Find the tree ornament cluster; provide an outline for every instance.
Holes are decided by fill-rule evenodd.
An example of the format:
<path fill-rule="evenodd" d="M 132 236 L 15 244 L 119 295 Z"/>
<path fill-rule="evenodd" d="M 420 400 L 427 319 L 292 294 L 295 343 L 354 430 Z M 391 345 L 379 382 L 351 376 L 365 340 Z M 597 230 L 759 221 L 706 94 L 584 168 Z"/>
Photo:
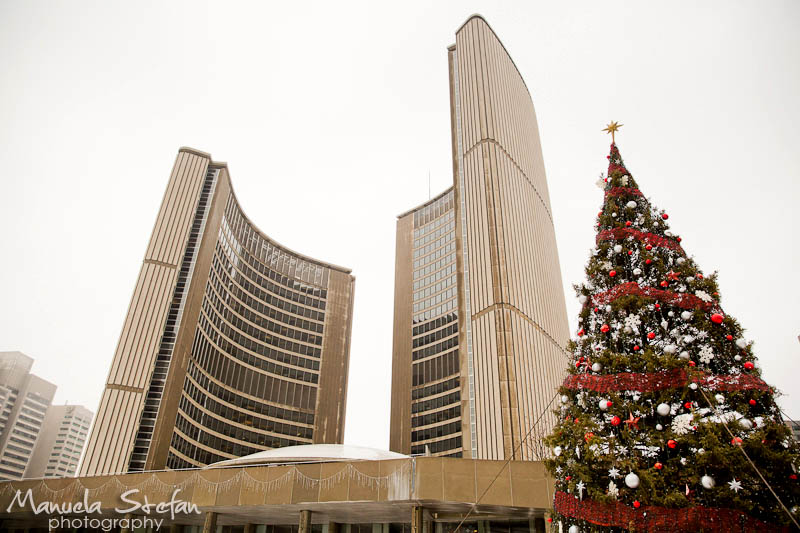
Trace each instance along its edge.
<path fill-rule="evenodd" d="M 612 143 L 607 178 L 598 183 L 604 191 L 604 203 L 596 221 L 596 245 L 587 264 L 585 282 L 575 287 L 581 304 L 577 337 L 568 346 L 573 358 L 560 392 L 559 422 L 546 441 L 553 454 L 545 463 L 557 483 L 553 517 L 563 530 L 594 531 L 628 529 L 633 523 L 638 531 L 694 531 L 718 525 L 736 527 L 744 523 L 767 529 L 790 524 L 789 519 L 742 453 L 743 448 L 788 508 L 800 506 L 800 483 L 792 478 L 800 468 L 800 451 L 781 418 L 772 390 L 762 379 L 752 348 L 737 321 L 721 309 L 716 273 L 704 274 L 668 226 L 669 215 L 652 207 L 625 166 L 616 146 Z"/>

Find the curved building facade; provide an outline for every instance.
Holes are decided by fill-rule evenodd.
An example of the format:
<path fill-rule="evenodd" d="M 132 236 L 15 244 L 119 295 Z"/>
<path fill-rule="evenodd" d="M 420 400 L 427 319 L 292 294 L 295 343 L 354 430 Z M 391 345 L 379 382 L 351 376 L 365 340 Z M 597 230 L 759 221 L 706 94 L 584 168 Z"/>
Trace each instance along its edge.
<path fill-rule="evenodd" d="M 426 204 L 398 217 L 395 289 L 392 407 L 390 449 L 402 453 L 429 453 L 485 459 L 537 459 L 542 448 L 537 443 L 553 422 L 548 405 L 563 377 L 568 328 L 560 268 L 535 110 L 527 86 L 501 42 L 483 18 L 473 15 L 456 33 L 456 43 L 449 48 L 453 185 L 441 198 L 452 198 L 451 214 L 454 226 L 448 235 L 433 237 L 436 246 L 453 247 L 456 290 L 450 305 L 457 317 L 445 324 L 437 313 L 418 313 L 417 303 L 438 309 L 441 294 L 425 274 L 419 287 L 417 273 L 432 250 L 424 240 L 431 222 L 418 223 L 417 217 L 439 201 Z M 458 372 L 450 374 L 451 367 L 442 360 L 442 375 L 437 368 L 416 382 L 417 350 L 425 346 L 426 359 L 443 357 L 453 342 L 451 335 L 457 335 Z M 437 401 L 418 406 L 418 398 L 431 396 Z"/>
<path fill-rule="evenodd" d="M 213 162 L 208 154 L 189 149 L 180 149 L 126 319 L 81 470 L 84 475 L 118 472 L 197 467 L 282 446 L 343 442 L 354 277 L 350 270 L 306 257 L 276 243 L 252 224 L 243 212 L 233 192 L 226 164 Z"/>

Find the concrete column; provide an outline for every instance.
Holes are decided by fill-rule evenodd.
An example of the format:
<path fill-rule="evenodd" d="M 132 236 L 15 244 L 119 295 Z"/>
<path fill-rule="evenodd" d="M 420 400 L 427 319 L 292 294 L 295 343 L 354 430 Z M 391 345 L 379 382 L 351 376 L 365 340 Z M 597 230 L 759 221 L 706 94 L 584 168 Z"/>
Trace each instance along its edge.
<path fill-rule="evenodd" d="M 311 533 L 311 519 L 312 513 L 309 509 L 300 511 L 299 529 L 298 533 Z"/>
<path fill-rule="evenodd" d="M 124 515 L 124 519 L 126 520 L 128 525 L 127 526 L 120 529 L 120 533 L 131 533 L 130 522 L 134 517 L 133 513 L 128 513 Z"/>
<path fill-rule="evenodd" d="M 423 516 L 423 507 L 419 506 L 412 506 L 411 527 L 411 533 L 424 533 Z"/>
<path fill-rule="evenodd" d="M 216 533 L 217 527 L 217 519 L 218 513 L 209 511 L 205 515 L 205 519 L 202 531 L 204 533 Z"/>
<path fill-rule="evenodd" d="M 340 533 L 341 529 L 340 528 L 340 524 L 338 523 L 333 522 L 329 522 L 328 527 L 328 533 Z"/>

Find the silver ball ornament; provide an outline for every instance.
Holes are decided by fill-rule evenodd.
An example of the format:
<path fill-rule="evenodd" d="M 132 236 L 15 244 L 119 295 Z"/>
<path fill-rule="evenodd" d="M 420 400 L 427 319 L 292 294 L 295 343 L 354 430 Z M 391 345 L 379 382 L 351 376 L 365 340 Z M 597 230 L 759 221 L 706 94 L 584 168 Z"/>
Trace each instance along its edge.
<path fill-rule="evenodd" d="M 602 364 L 598 362 L 596 362 L 592 364 L 592 371 L 596 372 L 600 372 L 602 369 Z"/>
<path fill-rule="evenodd" d="M 668 404 L 664 403 L 660 403 L 657 407 L 657 413 L 661 416 L 667 416 L 670 414 L 671 410 L 670 406 Z"/>
<path fill-rule="evenodd" d="M 683 311 L 681 314 L 681 318 L 684 320 L 688 320 L 692 317 L 692 313 L 688 311 Z"/>
<path fill-rule="evenodd" d="M 711 476 L 705 475 L 701 478 L 701 483 L 704 488 L 706 489 L 710 489 L 714 488 L 715 484 L 716 484 L 714 479 Z"/>
<path fill-rule="evenodd" d="M 738 420 L 740 427 L 741 427 L 746 430 L 752 429 L 753 425 L 752 421 L 746 418 L 742 418 Z"/>
<path fill-rule="evenodd" d="M 562 452 L 562 448 L 560 446 L 556 446 L 553 450 L 554 455 L 558 457 L 559 456 L 560 456 Z"/>
<path fill-rule="evenodd" d="M 625 483 L 628 487 L 633 489 L 638 488 L 639 484 L 640 484 L 640 480 L 639 476 L 632 472 L 628 473 L 625 478 Z"/>

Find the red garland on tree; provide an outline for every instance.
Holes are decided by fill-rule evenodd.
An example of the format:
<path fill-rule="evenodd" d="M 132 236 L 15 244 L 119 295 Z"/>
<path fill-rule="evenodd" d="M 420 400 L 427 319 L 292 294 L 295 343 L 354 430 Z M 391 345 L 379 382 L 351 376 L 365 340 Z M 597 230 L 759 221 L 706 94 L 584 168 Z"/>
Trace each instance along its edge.
<path fill-rule="evenodd" d="M 800 451 L 781 418 L 772 389 L 761 379 L 752 349 L 737 321 L 721 311 L 716 275 L 705 276 L 669 230 L 667 214 L 652 207 L 625 166 L 616 145 L 612 143 L 603 205 L 597 220 L 596 248 L 586 269 L 587 281 L 575 288 L 584 303 L 579 316 L 579 337 L 569 345 L 574 358 L 560 391 L 559 423 L 545 442 L 560 453 L 545 461 L 556 485 L 553 519 L 565 531 L 576 525 L 579 530 L 692 531 L 783 531 L 794 522 L 744 457 L 744 449 L 786 507 L 795 511 L 800 503 L 800 484 L 793 477 L 800 467 Z"/>

